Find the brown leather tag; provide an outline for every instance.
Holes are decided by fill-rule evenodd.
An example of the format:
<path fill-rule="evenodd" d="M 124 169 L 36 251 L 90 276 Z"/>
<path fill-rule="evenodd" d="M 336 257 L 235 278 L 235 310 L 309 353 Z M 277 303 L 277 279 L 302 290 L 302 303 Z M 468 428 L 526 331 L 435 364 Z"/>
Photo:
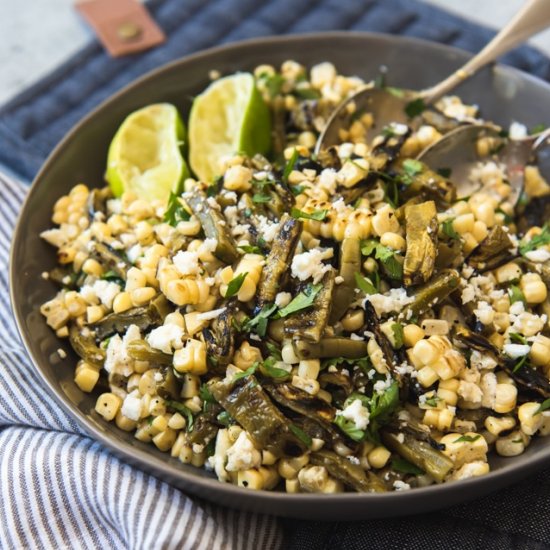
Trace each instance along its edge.
<path fill-rule="evenodd" d="M 145 50 L 165 42 L 165 35 L 152 18 L 145 7 L 136 0 L 83 0 L 77 2 L 75 7 L 93 28 L 104 46 L 113 58 Z"/>

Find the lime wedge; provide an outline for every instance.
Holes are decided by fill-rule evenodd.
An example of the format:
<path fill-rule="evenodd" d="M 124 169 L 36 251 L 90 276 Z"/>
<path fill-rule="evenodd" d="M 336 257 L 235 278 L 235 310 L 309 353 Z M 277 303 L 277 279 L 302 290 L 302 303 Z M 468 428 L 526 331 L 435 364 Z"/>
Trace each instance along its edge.
<path fill-rule="evenodd" d="M 249 73 L 236 73 L 213 82 L 207 89 L 194 100 L 189 119 L 189 157 L 190 167 L 199 179 L 211 183 L 214 177 L 221 174 L 221 159 L 228 154 L 242 153 L 251 156 L 257 153 L 266 154 L 271 146 L 271 116 L 269 110 L 255 84 L 253 75 Z"/>
<path fill-rule="evenodd" d="M 185 137 L 184 125 L 176 109 L 173 105 L 163 103 L 150 105 L 132 113 L 125 119 L 112 140 L 108 154 L 106 178 L 114 195 L 118 197 L 125 191 L 133 191 L 141 199 L 167 201 L 171 191 L 177 193 L 181 192 L 183 180 L 189 175 L 188 169 L 180 150 Z"/>

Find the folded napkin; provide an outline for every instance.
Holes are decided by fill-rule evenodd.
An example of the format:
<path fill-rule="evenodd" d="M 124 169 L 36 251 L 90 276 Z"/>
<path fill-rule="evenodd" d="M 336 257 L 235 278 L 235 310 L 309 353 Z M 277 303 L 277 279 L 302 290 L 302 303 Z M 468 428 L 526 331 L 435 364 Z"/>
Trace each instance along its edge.
<path fill-rule="evenodd" d="M 193 498 L 119 460 L 97 442 L 91 441 L 48 395 L 25 354 L 12 321 L 8 296 L 8 249 L 15 217 L 25 193 L 23 186 L 0 177 L 0 548 L 108 548 L 127 549 L 185 548 L 273 548 L 298 549 L 371 548 L 424 550 L 447 549 L 550 548 L 550 471 L 480 500 L 425 515 L 396 519 L 346 523 L 282 520 L 219 508 Z M 492 37 L 493 32 L 425 4 L 409 0 L 151 0 L 149 8 L 170 39 L 161 47 L 134 57 L 111 60 L 97 43 L 91 44 L 48 77 L 0 109 L 0 164 L 23 181 L 30 181 L 47 155 L 73 124 L 109 95 L 145 72 L 177 57 L 217 44 L 256 36 L 324 30 L 367 30 L 421 37 L 476 51 Z M 505 61 L 538 76 L 550 79 L 550 60 L 533 48 L 523 47 L 506 56 Z"/>

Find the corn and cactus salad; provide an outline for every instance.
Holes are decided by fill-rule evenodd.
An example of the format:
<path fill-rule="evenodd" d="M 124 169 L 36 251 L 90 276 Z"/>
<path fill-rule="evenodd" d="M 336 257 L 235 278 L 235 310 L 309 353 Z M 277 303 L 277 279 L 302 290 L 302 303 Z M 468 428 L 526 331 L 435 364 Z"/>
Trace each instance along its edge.
<path fill-rule="evenodd" d="M 222 158 L 220 176 L 209 182 L 186 177 L 181 195 L 171 194 L 168 201 L 145 200 L 130 190 L 115 198 L 109 188 L 91 189 L 80 183 L 54 204 L 53 227 L 41 236 L 57 249 L 58 268 L 43 274 L 60 288 L 40 310 L 59 338 L 67 338 L 76 352 L 75 383 L 82 391 L 97 394 L 96 414 L 184 462 L 212 470 L 219 480 L 249 488 L 321 493 L 397 491 L 488 474 L 488 453 L 511 457 L 522 454 L 533 438 L 550 433 L 550 295 L 550 229 L 544 224 L 550 188 L 534 166 L 528 167 L 521 201 L 513 205 L 505 168 L 497 159 L 498 143 L 484 138 L 478 143 L 479 163 L 469 176 L 474 193 L 460 198 L 451 172 L 434 171 L 413 157 L 461 120 L 476 117 L 476 110 L 455 97 L 442 100 L 436 109 L 415 109 L 410 124 L 394 124 L 382 129 L 372 143 L 364 143 L 364 131 L 375 123 L 372 113 L 358 113 L 338 145 L 313 156 L 314 143 L 332 109 L 363 82 L 339 75 L 330 63 L 307 69 L 289 60 L 278 70 L 264 64 L 255 70 L 256 83 L 273 116 L 273 145 L 270 157 L 233 154 Z"/>

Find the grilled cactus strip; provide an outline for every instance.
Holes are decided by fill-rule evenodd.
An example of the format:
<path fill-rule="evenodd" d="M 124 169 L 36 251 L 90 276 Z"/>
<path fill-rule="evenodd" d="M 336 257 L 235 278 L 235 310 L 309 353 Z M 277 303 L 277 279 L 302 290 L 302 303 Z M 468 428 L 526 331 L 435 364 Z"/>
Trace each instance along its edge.
<path fill-rule="evenodd" d="M 180 398 L 181 385 L 174 372 L 173 368 L 170 365 L 160 369 L 161 380 L 156 381 L 156 386 L 157 394 L 164 399 L 177 400 Z"/>
<path fill-rule="evenodd" d="M 335 287 L 334 292 L 333 304 L 329 321 L 331 325 L 339 321 L 344 315 L 351 304 L 356 298 L 356 288 L 355 273 L 361 273 L 361 251 L 360 240 L 356 238 L 345 238 L 342 242 L 340 253 L 340 257 L 339 276 L 343 278 L 343 282 Z"/>
<path fill-rule="evenodd" d="M 216 436 L 219 428 L 215 421 L 217 414 L 222 411 L 221 407 L 215 406 L 210 410 L 203 412 L 196 416 L 191 430 L 188 435 L 189 444 L 197 444 L 205 446 L 209 444 Z"/>
<path fill-rule="evenodd" d="M 473 251 L 468 260 L 470 265 L 481 272 L 494 269 L 507 262 L 513 258 L 511 250 L 514 246 L 508 235 L 500 225 L 495 225 L 489 232 L 487 236 Z"/>
<path fill-rule="evenodd" d="M 192 192 L 185 195 L 185 201 L 194 214 L 199 220 L 207 238 L 216 239 L 217 245 L 213 255 L 226 263 L 231 264 L 236 261 L 239 255 L 233 239 L 226 228 L 226 221 L 220 211 L 209 204 L 208 199 L 205 193 L 198 189 L 194 189 Z"/>
<path fill-rule="evenodd" d="M 302 222 L 293 218 L 285 213 L 281 219 L 278 234 L 273 242 L 271 250 L 266 259 L 266 263 L 262 271 L 257 293 L 257 311 L 261 310 L 263 306 L 269 303 L 273 303 L 281 285 L 283 279 L 288 271 L 298 243 L 302 229 Z"/>
<path fill-rule="evenodd" d="M 407 245 L 403 273 L 405 287 L 424 283 L 429 280 L 433 273 L 437 252 L 437 237 L 438 227 L 436 206 L 432 200 L 418 204 L 408 205 L 405 209 L 406 239 Z"/>
<path fill-rule="evenodd" d="M 457 288 L 460 280 L 459 273 L 453 269 L 447 269 L 442 271 L 430 281 L 424 285 L 417 288 L 414 294 L 414 301 L 406 306 L 401 312 L 399 316 L 399 320 L 407 321 L 417 317 L 429 309 L 437 303 L 441 303 L 450 293 Z"/>
<path fill-rule="evenodd" d="M 103 365 L 106 356 L 105 351 L 98 347 L 92 334 L 83 333 L 81 329 L 74 324 L 71 324 L 69 331 L 69 341 L 74 350 L 79 357 L 91 365 L 101 368 Z"/>
<path fill-rule="evenodd" d="M 423 169 L 412 178 L 412 182 L 403 189 L 400 196 L 402 200 L 408 200 L 419 196 L 424 198 L 424 200 L 433 200 L 440 209 L 444 210 L 450 207 L 456 200 L 456 188 L 451 182 L 440 175 L 423 164 Z"/>
<path fill-rule="evenodd" d="M 202 333 L 207 349 L 207 354 L 209 358 L 214 359 L 217 367 L 224 367 L 229 364 L 234 354 L 235 331 L 233 326 L 234 311 L 232 305 L 227 305 L 222 313 L 211 322 L 210 328 L 203 329 Z"/>
<path fill-rule="evenodd" d="M 97 338 L 101 340 L 115 333 L 124 333 L 130 325 L 137 325 L 142 332 L 153 326 L 161 325 L 164 319 L 171 309 L 164 295 L 159 294 L 146 306 L 139 306 L 120 313 L 110 313 L 98 322 L 93 325 Z"/>
<path fill-rule="evenodd" d="M 330 337 L 321 339 L 318 343 L 314 343 L 303 340 L 295 340 L 293 343 L 294 350 L 300 359 L 329 358 L 333 358 L 342 357 L 348 359 L 359 359 L 367 356 L 367 343 L 363 341 L 342 337 Z"/>
<path fill-rule="evenodd" d="M 319 466 L 324 466 L 331 476 L 341 481 L 346 485 L 354 489 L 359 492 L 386 492 L 386 488 L 382 480 L 372 472 L 365 472 L 360 466 L 353 464 L 348 460 L 331 451 L 325 450 L 321 450 L 310 454 L 310 463 Z"/>
<path fill-rule="evenodd" d="M 95 259 L 103 266 L 105 271 L 111 271 L 124 281 L 126 280 L 126 275 L 131 266 L 127 260 L 121 256 L 108 246 L 99 242 L 94 242 L 91 251 L 91 257 Z"/>
<path fill-rule="evenodd" d="M 250 435 L 259 447 L 271 452 L 276 456 L 298 456 L 306 452 L 306 446 L 290 429 L 290 422 L 271 401 L 268 396 L 260 386 L 257 379 L 252 375 L 236 380 L 226 379 L 208 384 L 208 388 L 216 400 Z"/>
<path fill-rule="evenodd" d="M 318 344 L 328 322 L 335 283 L 335 278 L 334 271 L 332 270 L 325 274 L 321 282 L 322 287 L 314 299 L 312 306 L 293 315 L 287 318 L 284 325 L 285 336 L 307 341 Z"/>
<path fill-rule="evenodd" d="M 395 433 L 387 429 L 382 429 L 380 433 L 383 442 L 387 448 L 395 452 L 408 461 L 426 472 L 438 482 L 441 483 L 453 468 L 454 464 L 452 460 L 440 451 L 434 448 L 429 442 L 414 438 L 411 434 L 405 432 Z"/>
<path fill-rule="evenodd" d="M 126 345 L 127 351 L 129 356 L 136 360 L 143 361 L 147 361 L 153 364 L 160 365 L 172 365 L 173 356 L 153 348 L 144 340 L 133 340 Z"/>
<path fill-rule="evenodd" d="M 113 197 L 112 193 L 109 187 L 101 189 L 92 189 L 89 194 L 87 202 L 87 206 L 88 216 L 90 221 L 94 221 L 96 212 L 106 214 L 106 202 L 108 199 Z"/>

